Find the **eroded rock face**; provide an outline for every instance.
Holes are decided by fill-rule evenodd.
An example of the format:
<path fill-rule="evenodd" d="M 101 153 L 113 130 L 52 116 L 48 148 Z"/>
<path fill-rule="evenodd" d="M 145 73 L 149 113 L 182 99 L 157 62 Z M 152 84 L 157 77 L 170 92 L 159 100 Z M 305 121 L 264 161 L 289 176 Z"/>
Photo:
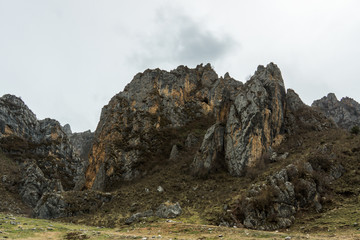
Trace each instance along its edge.
<path fill-rule="evenodd" d="M 225 149 L 225 159 L 228 170 L 231 174 L 238 176 L 243 175 L 246 167 L 255 165 L 257 160 L 272 146 L 280 144 L 283 139 L 286 95 L 283 81 L 280 70 L 275 64 L 270 63 L 266 68 L 259 66 L 253 77 L 245 84 L 244 89 L 236 98 L 234 103 L 231 107 L 226 126 Z"/>
<path fill-rule="evenodd" d="M 191 168 L 194 174 L 198 176 L 205 176 L 219 168 L 223 165 L 224 153 L 224 137 L 225 127 L 220 124 L 215 124 L 208 129 L 205 135 L 201 146 L 195 157 L 193 162 Z"/>
<path fill-rule="evenodd" d="M 313 108 L 321 112 L 326 116 L 330 118 L 340 127 L 346 129 L 350 129 L 354 126 L 360 126 L 360 104 L 352 99 L 347 97 L 343 98 L 339 101 L 333 92 L 328 94 L 328 95 L 320 99 L 313 102 L 312 105 Z"/>
<path fill-rule="evenodd" d="M 28 162 L 21 165 L 23 170 L 22 172 L 23 178 L 20 188 L 20 194 L 24 202 L 25 202 L 32 207 L 35 207 L 43 194 L 48 193 L 54 191 L 63 191 L 63 188 L 59 179 L 49 179 L 45 177 L 41 169 L 37 166 L 35 162 Z"/>
<path fill-rule="evenodd" d="M 205 136 L 200 150 L 196 156 L 193 164 L 196 175 L 201 175 L 205 172 L 209 172 L 218 167 L 220 161 L 232 175 L 239 176 L 243 175 L 247 167 L 251 167 L 255 165 L 257 160 L 272 146 L 281 143 L 283 138 L 286 103 L 286 95 L 283 81 L 280 70 L 275 64 L 271 63 L 266 67 L 259 66 L 258 69 L 248 82 L 239 90 L 233 103 L 231 103 L 223 123 L 225 127 L 214 126 L 210 128 Z M 219 159 L 221 155 L 223 159 Z"/>
<path fill-rule="evenodd" d="M 204 138 L 201 146 L 191 166 L 194 175 L 205 175 L 216 170 L 220 167 L 225 169 L 234 176 L 243 176 L 248 168 L 254 167 L 260 158 L 273 147 L 279 145 L 283 140 L 286 134 L 293 134 L 297 129 L 289 126 L 295 123 L 317 130 L 321 130 L 331 126 L 320 115 L 304 104 L 296 93 L 290 88 L 286 94 L 284 83 L 279 69 L 275 64 L 271 63 L 265 67 L 260 65 L 250 80 L 244 84 L 236 81 L 226 74 L 224 78 L 218 78 L 216 74 L 210 65 L 198 66 L 194 69 L 181 66 L 170 72 L 162 71 L 158 69 L 145 71 L 136 75 L 133 80 L 123 91 L 112 98 L 108 105 L 103 108 L 100 121 L 95 134 L 94 143 L 91 149 L 89 163 L 86 174 L 86 188 L 101 190 L 114 183 L 143 176 L 144 172 L 141 167 L 144 163 L 152 161 L 155 154 L 158 158 L 162 155 L 170 156 L 172 146 L 165 150 L 161 148 L 166 140 L 160 135 L 167 135 L 166 130 L 171 128 L 180 127 L 200 117 L 211 116 L 216 119 L 215 125 L 210 128 Z M 194 142 L 190 135 L 184 145 L 189 148 Z"/>
<path fill-rule="evenodd" d="M 65 192 L 50 192 L 43 194 L 41 198 L 37 203 L 34 209 L 33 213 L 33 217 L 49 219 L 63 217 L 68 217 L 75 216 L 79 214 L 83 214 L 90 213 L 96 210 L 101 207 L 105 203 L 110 202 L 113 196 L 109 193 L 103 193 L 92 191 L 69 191 Z"/>
<path fill-rule="evenodd" d="M 175 218 L 180 215 L 181 215 L 182 211 L 182 210 L 179 203 L 176 203 L 174 204 L 170 202 L 165 202 L 158 207 L 155 213 L 156 215 L 157 216 L 161 218 Z"/>
<path fill-rule="evenodd" d="M 157 69 L 153 70 L 148 70 L 135 76 L 131 83 L 126 86 L 124 90 L 112 98 L 109 103 L 103 108 L 99 124 L 95 133 L 95 139 L 90 154 L 89 164 L 86 174 L 86 188 L 101 189 L 114 182 L 124 180 L 131 180 L 144 174 L 138 166 L 151 160 L 150 156 L 159 151 L 159 145 L 163 144 L 158 133 L 170 128 L 180 127 L 200 117 L 209 116 L 221 119 L 226 118 L 226 114 L 224 102 L 234 100 L 236 92 L 241 88 L 242 84 L 227 76 L 225 79 L 219 78 L 209 64 L 205 66 L 200 65 L 193 69 L 181 66 L 174 70 L 169 72 Z M 170 153 L 171 147 L 166 151 Z"/>
<path fill-rule="evenodd" d="M 35 115 L 25 104 L 21 99 L 11 95 L 4 95 L 0 100 L 0 147 L 2 151 L 18 162 L 22 169 L 23 177 L 20 188 L 20 194 L 25 202 L 31 206 L 34 207 L 43 194 L 52 191 L 72 190 L 84 173 L 84 164 L 74 151 L 64 128 L 60 125 L 58 121 L 51 119 L 37 120 Z"/>
<path fill-rule="evenodd" d="M 78 133 L 71 133 L 71 130 L 67 132 L 70 142 L 75 154 L 80 157 L 80 159 L 83 163 L 84 164 L 81 172 L 79 172 L 78 179 L 74 188 L 74 190 L 80 190 L 84 187 L 85 181 L 85 173 L 86 169 L 88 166 L 88 161 L 89 155 L 94 139 L 94 132 L 91 132 L 90 130 Z"/>
<path fill-rule="evenodd" d="M 331 173 L 332 170 L 328 171 L 319 168 L 315 168 L 308 162 L 301 162 L 296 165 L 292 164 L 268 177 L 267 182 L 260 185 L 253 185 L 248 191 L 245 198 L 243 198 L 238 209 L 241 211 L 234 213 L 237 217 L 246 228 L 265 230 L 273 230 L 282 228 L 286 228 L 292 225 L 295 219 L 296 212 L 304 208 L 312 208 L 317 211 L 322 210 L 321 198 L 324 193 L 323 188 L 323 184 L 327 184 L 343 174 L 343 170 L 337 171 L 340 173 L 334 177 Z M 343 169 L 341 165 L 334 164 L 330 169 Z M 321 175 L 323 179 L 316 178 Z"/>

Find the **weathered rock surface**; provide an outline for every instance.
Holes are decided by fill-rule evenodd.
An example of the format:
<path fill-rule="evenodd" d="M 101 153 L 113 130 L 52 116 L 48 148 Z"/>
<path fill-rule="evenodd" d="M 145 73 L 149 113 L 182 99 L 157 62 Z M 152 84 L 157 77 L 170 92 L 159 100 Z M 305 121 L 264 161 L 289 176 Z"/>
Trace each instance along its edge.
<path fill-rule="evenodd" d="M 49 179 L 45 177 L 41 169 L 37 166 L 35 162 L 27 162 L 22 165 L 23 172 L 22 170 L 23 179 L 20 186 L 20 194 L 22 197 L 23 201 L 30 205 L 31 207 L 35 207 L 43 194 L 55 191 L 63 191 L 63 188 L 59 179 Z"/>
<path fill-rule="evenodd" d="M 296 212 L 304 208 L 314 208 L 317 212 L 322 210 L 321 198 L 324 192 L 324 186 L 342 175 L 343 169 L 341 165 L 334 165 L 332 168 L 340 170 L 335 174 L 336 178 L 331 174 L 331 171 L 326 171 L 318 166 L 313 167 L 309 162 L 300 162 L 296 165 L 292 164 L 270 176 L 264 184 L 254 185 L 248 190 L 246 197 L 242 199 L 238 208 L 235 212 L 236 217 L 240 220 L 243 225 L 248 228 L 263 230 L 273 230 L 281 228 L 286 228 L 292 225 L 295 219 Z"/>
<path fill-rule="evenodd" d="M 170 202 L 165 202 L 158 207 L 155 213 L 156 215 L 157 216 L 161 218 L 176 218 L 176 217 L 181 215 L 182 211 L 182 210 L 179 203 L 176 203 L 174 204 Z"/>
<path fill-rule="evenodd" d="M 225 165 L 230 174 L 237 176 L 244 175 L 247 167 L 255 166 L 258 160 L 271 146 L 280 144 L 284 137 L 286 93 L 281 73 L 276 64 L 270 63 L 267 67 L 259 66 L 256 72 L 238 93 L 234 101 L 230 106 L 229 111 L 225 120 L 225 127 L 212 127 L 205 136 L 200 150 L 196 156 L 193 164 L 194 168 L 195 174 L 200 175 L 217 168 L 220 162 Z"/>
<path fill-rule="evenodd" d="M 63 128 L 58 121 L 51 119 L 37 120 L 35 115 L 25 104 L 21 99 L 11 95 L 4 95 L 0 100 L 0 146 L 1 150 L 19 163 L 23 177 L 20 186 L 19 192 L 25 202 L 31 206 L 35 207 L 39 199 L 46 193 L 54 191 L 71 190 L 84 175 L 84 163 L 78 156 L 71 145 L 67 132 L 71 131 L 69 127 Z"/>
<path fill-rule="evenodd" d="M 350 129 L 354 126 L 360 126 L 360 104 L 354 100 L 350 98 L 346 97 L 343 98 L 339 101 L 333 92 L 328 94 L 328 95 L 320 99 L 313 102 L 312 105 L 313 108 L 321 112 L 326 116 L 330 118 L 340 127 L 346 129 Z"/>
<path fill-rule="evenodd" d="M 68 132 L 67 134 L 69 138 L 71 146 L 72 146 L 75 153 L 78 156 L 85 162 L 89 161 L 88 160 L 88 156 L 94 139 L 94 133 L 89 130 L 84 132 L 74 133 Z"/>
<path fill-rule="evenodd" d="M 169 160 L 173 161 L 171 160 L 175 160 L 177 159 L 179 155 L 179 151 L 177 145 L 173 145 L 173 147 L 172 147 L 169 159 Z"/>
<path fill-rule="evenodd" d="M 159 206 L 156 210 L 155 213 L 153 210 L 149 210 L 142 212 L 135 213 L 125 220 L 125 224 L 131 224 L 140 221 L 141 219 L 145 219 L 152 216 L 156 216 L 160 218 L 175 218 L 181 215 L 182 211 L 181 207 L 179 203 L 174 203 L 176 204 L 167 201 Z"/>
<path fill-rule="evenodd" d="M 48 219 L 62 217 L 66 217 L 66 211 L 67 205 L 65 201 L 63 196 L 61 194 L 54 192 L 49 192 L 44 194 L 43 194 L 41 199 L 37 203 L 37 204 L 34 209 L 33 214 L 35 217 Z"/>
<path fill-rule="evenodd" d="M 86 188 L 101 190 L 124 180 L 131 180 L 137 177 L 144 176 L 149 169 L 145 170 L 141 167 L 148 163 L 147 168 L 152 167 L 151 161 L 161 161 L 161 155 L 171 156 L 175 158 L 176 148 L 171 155 L 173 145 L 167 146 L 166 131 L 183 126 L 201 117 L 215 117 L 216 123 L 208 131 L 198 152 L 195 156 L 191 168 L 194 175 L 202 176 L 215 171 L 219 168 L 224 168 L 231 174 L 235 176 L 243 176 L 248 168 L 255 167 L 259 159 L 273 147 L 279 145 L 287 134 L 292 134 L 302 127 L 317 131 L 334 126 L 309 107 L 304 104 L 296 93 L 290 88 L 286 94 L 284 83 L 279 69 L 275 64 L 271 63 L 265 67 L 260 65 L 250 80 L 244 84 L 236 81 L 227 74 L 224 78 L 219 78 L 209 64 L 205 66 L 200 65 L 193 69 L 181 66 L 170 72 L 162 71 L 158 69 L 145 71 L 136 75 L 130 84 L 121 92 L 112 98 L 108 105 L 103 108 L 100 121 L 96 130 L 93 145 L 90 152 L 89 165 L 86 172 Z M 185 142 L 185 147 L 189 149 L 196 143 L 196 139 L 189 135 Z"/>
<path fill-rule="evenodd" d="M 228 111 L 225 115 L 228 117 L 218 124 L 226 125 L 224 127 L 210 128 L 204 138 L 203 143 L 199 151 L 196 155 L 192 165 L 195 175 L 201 176 L 210 172 L 216 169 L 220 166 L 224 166 L 231 175 L 238 176 L 243 176 L 248 168 L 254 168 L 265 153 L 270 154 L 272 147 L 280 145 L 286 136 L 304 131 L 318 131 L 335 127 L 333 123 L 325 117 L 304 104 L 296 93 L 289 88 L 286 94 L 284 83 L 279 69 L 275 64 L 271 63 L 265 67 L 260 66 L 251 78 L 238 92 L 234 101 L 229 103 Z"/>
<path fill-rule="evenodd" d="M 198 176 L 207 176 L 210 172 L 215 171 L 223 165 L 224 153 L 224 132 L 225 128 L 220 124 L 215 124 L 207 130 L 206 135 L 205 133 L 204 139 L 201 146 L 199 150 L 196 154 L 193 162 L 191 168 L 194 174 Z"/>
<path fill-rule="evenodd" d="M 279 68 L 271 62 L 267 67 L 259 66 L 256 72 L 244 86 L 244 90 L 239 93 L 231 107 L 225 130 L 226 135 L 225 140 L 225 160 L 228 170 L 231 174 L 239 176 L 244 174 L 246 167 L 255 166 L 256 162 L 271 146 L 280 144 L 284 137 L 285 113 L 286 96 L 284 84 Z"/>
<path fill-rule="evenodd" d="M 109 193 L 105 193 L 93 191 L 69 191 L 65 192 L 50 192 L 43 194 L 41 198 L 37 203 L 34 209 L 33 213 L 33 217 L 49 219 L 63 217 L 67 217 L 76 216 L 80 214 L 85 214 L 93 212 L 101 207 L 105 203 L 110 202 L 113 196 Z"/>
<path fill-rule="evenodd" d="M 295 91 L 291 89 L 287 89 L 286 99 L 287 107 L 287 108 L 293 112 L 295 112 L 303 108 L 307 107 L 302 101 L 299 96 Z"/>
<path fill-rule="evenodd" d="M 124 90 L 112 98 L 102 111 L 100 121 L 95 132 L 95 139 L 90 154 L 89 164 L 86 174 L 86 188 L 103 189 L 117 181 L 131 180 L 144 174 L 140 167 L 145 163 L 152 161 L 151 156 L 158 153 L 164 155 L 164 152 L 159 153 L 161 147 L 165 147 L 161 139 L 160 132 L 170 128 L 180 127 L 200 117 L 209 116 L 221 119 L 227 117 L 224 102 L 235 100 L 235 93 L 241 88 L 242 84 L 229 77 L 219 78 L 209 64 L 205 66 L 200 65 L 193 69 L 181 66 L 172 71 L 168 72 L 157 69 L 153 70 L 148 70 L 135 76 L 131 83 L 126 86 Z M 172 145 L 167 149 L 163 149 L 169 156 Z"/>
<path fill-rule="evenodd" d="M 125 224 L 131 224 L 135 222 L 138 222 L 140 219 L 149 217 L 154 216 L 154 214 L 152 210 L 150 210 L 143 212 L 139 212 L 134 214 L 130 217 L 125 220 Z"/>
<path fill-rule="evenodd" d="M 94 133 L 90 131 L 90 130 L 78 133 L 71 133 L 71 129 L 67 134 L 69 138 L 70 142 L 75 154 L 80 157 L 80 159 L 83 163 L 84 165 L 82 171 L 78 176 L 78 179 L 74 188 L 74 190 L 82 190 L 85 184 L 85 173 L 86 169 L 88 166 L 88 161 L 89 155 L 94 139 Z"/>

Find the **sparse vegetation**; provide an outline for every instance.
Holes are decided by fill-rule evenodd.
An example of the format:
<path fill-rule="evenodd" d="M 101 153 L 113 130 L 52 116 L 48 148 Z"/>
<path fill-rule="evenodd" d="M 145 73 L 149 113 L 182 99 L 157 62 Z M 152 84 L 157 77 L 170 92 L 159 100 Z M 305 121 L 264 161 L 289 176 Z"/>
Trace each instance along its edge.
<path fill-rule="evenodd" d="M 355 125 L 357 126 L 353 126 L 350 131 L 352 134 L 357 135 L 360 133 L 360 129 L 359 126 Z"/>

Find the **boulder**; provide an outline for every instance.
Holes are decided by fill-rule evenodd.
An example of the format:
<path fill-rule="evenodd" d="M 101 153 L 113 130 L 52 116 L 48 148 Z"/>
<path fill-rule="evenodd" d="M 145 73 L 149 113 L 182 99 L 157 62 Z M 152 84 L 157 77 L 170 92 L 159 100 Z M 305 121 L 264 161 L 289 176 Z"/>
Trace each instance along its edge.
<path fill-rule="evenodd" d="M 169 202 L 165 202 L 158 207 L 155 213 L 156 216 L 162 218 L 175 218 L 182 214 L 182 210 L 179 203 L 174 203 L 176 204 Z"/>
<path fill-rule="evenodd" d="M 185 141 L 185 147 L 190 148 L 195 146 L 199 141 L 199 140 L 194 133 L 189 133 Z"/>
<path fill-rule="evenodd" d="M 169 160 L 176 160 L 179 155 L 179 151 L 177 145 L 173 145 L 170 155 Z"/>
<path fill-rule="evenodd" d="M 135 223 L 133 222 L 138 222 L 140 219 L 150 217 L 154 215 L 153 211 L 152 210 L 148 210 L 148 211 L 136 213 L 134 214 L 130 217 L 125 220 L 125 224 L 129 225 L 130 224 Z"/>
<path fill-rule="evenodd" d="M 66 213 L 67 204 L 66 203 L 63 196 L 58 193 L 53 192 L 49 193 L 45 193 L 38 202 L 34 209 L 33 214 L 35 217 L 49 219 L 63 217 L 67 216 Z"/>

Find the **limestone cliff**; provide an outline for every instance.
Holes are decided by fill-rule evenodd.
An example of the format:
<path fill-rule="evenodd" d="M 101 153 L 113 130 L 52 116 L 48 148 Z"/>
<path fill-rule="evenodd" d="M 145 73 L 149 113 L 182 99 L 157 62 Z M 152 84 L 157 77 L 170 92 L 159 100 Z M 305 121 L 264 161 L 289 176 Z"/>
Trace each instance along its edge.
<path fill-rule="evenodd" d="M 197 119 L 205 116 L 223 119 L 227 118 L 226 102 L 235 100 L 235 95 L 242 86 L 240 82 L 234 80 L 227 75 L 223 78 L 219 78 L 209 64 L 205 66 L 200 65 L 193 69 L 181 66 L 174 70 L 169 72 L 156 69 L 137 74 L 124 90 L 112 98 L 109 103 L 102 110 L 100 121 L 96 130 L 94 143 L 90 153 L 89 164 L 86 174 L 86 188 L 103 189 L 108 185 L 118 181 L 131 180 L 144 174 L 141 165 L 153 161 L 152 156 L 157 153 L 164 155 L 172 149 L 162 149 L 166 152 L 159 152 L 163 143 L 160 138 L 166 129 L 177 128 Z"/>
<path fill-rule="evenodd" d="M 354 126 L 360 126 L 360 104 L 351 98 L 345 97 L 339 101 L 333 92 L 328 94 L 328 95 L 320 99 L 313 102 L 312 107 L 323 113 L 325 115 L 330 118 L 340 127 L 346 129 L 350 129 Z"/>
<path fill-rule="evenodd" d="M 317 113 L 305 105 L 293 90 L 286 91 L 280 70 L 275 64 L 271 63 L 265 67 L 260 65 L 250 80 L 244 84 L 233 79 L 227 73 L 224 78 L 219 78 L 209 64 L 205 66 L 200 65 L 193 69 L 181 66 L 172 71 L 168 72 L 156 69 L 137 74 L 132 81 L 103 108 L 100 121 L 96 130 L 94 143 L 90 152 L 89 163 L 86 173 L 86 188 L 101 190 L 115 183 L 143 176 L 149 170 L 141 167 L 153 161 L 160 161 L 161 155 L 169 156 L 173 145 L 164 150 L 164 140 L 162 136 L 167 134 L 166 130 L 177 128 L 202 117 L 215 117 L 214 124 L 205 135 L 203 142 L 190 168 L 194 175 L 202 176 L 221 168 L 225 168 L 231 175 L 238 176 L 244 175 L 247 168 L 255 167 L 259 159 L 273 147 L 279 145 L 286 135 L 296 131 L 292 125 L 297 119 L 301 124 L 310 125 L 314 128 L 330 127 Z M 302 116 L 295 115 L 299 111 L 307 112 Z M 146 166 L 151 168 L 152 164 Z"/>
<path fill-rule="evenodd" d="M 25 104 L 21 99 L 15 96 L 7 94 L 0 98 L 0 146 L 1 150 L 17 162 L 21 167 L 21 172 L 23 176 L 20 186 L 19 192 L 25 202 L 33 207 L 45 192 L 54 191 L 71 190 L 76 186 L 84 170 L 84 162 L 75 154 L 68 137 L 64 130 L 58 121 L 51 119 L 37 120 L 35 115 Z"/>
<path fill-rule="evenodd" d="M 247 167 L 251 167 L 256 165 L 257 160 L 274 145 L 279 145 L 284 137 L 286 98 L 284 83 L 279 68 L 271 62 L 267 67 L 259 66 L 256 72 L 238 93 L 235 99 L 231 104 L 223 128 L 216 128 L 219 133 L 205 136 L 203 144 L 200 150 L 195 157 L 193 164 L 193 170 L 195 174 L 199 175 L 210 172 L 219 164 L 215 161 L 223 161 L 229 173 L 236 176 L 240 176 L 244 174 Z M 217 147 L 213 148 L 210 142 L 218 142 Z M 223 155 L 224 159 L 218 157 Z"/>
<path fill-rule="evenodd" d="M 260 65 L 252 77 L 238 92 L 234 101 L 229 103 L 230 107 L 225 119 L 222 123 L 223 127 L 214 126 L 210 128 L 204 138 L 202 146 L 196 155 L 192 167 L 194 175 L 205 175 L 217 169 L 219 165 L 225 166 L 226 170 L 231 174 L 235 176 L 243 176 L 248 168 L 253 168 L 257 166 L 263 155 L 271 153 L 273 147 L 279 146 L 286 137 L 301 131 L 305 131 L 321 130 L 336 127 L 332 123 L 323 116 L 304 104 L 296 93 L 291 88 L 286 92 L 280 70 L 275 64 L 271 63 L 265 67 Z"/>

